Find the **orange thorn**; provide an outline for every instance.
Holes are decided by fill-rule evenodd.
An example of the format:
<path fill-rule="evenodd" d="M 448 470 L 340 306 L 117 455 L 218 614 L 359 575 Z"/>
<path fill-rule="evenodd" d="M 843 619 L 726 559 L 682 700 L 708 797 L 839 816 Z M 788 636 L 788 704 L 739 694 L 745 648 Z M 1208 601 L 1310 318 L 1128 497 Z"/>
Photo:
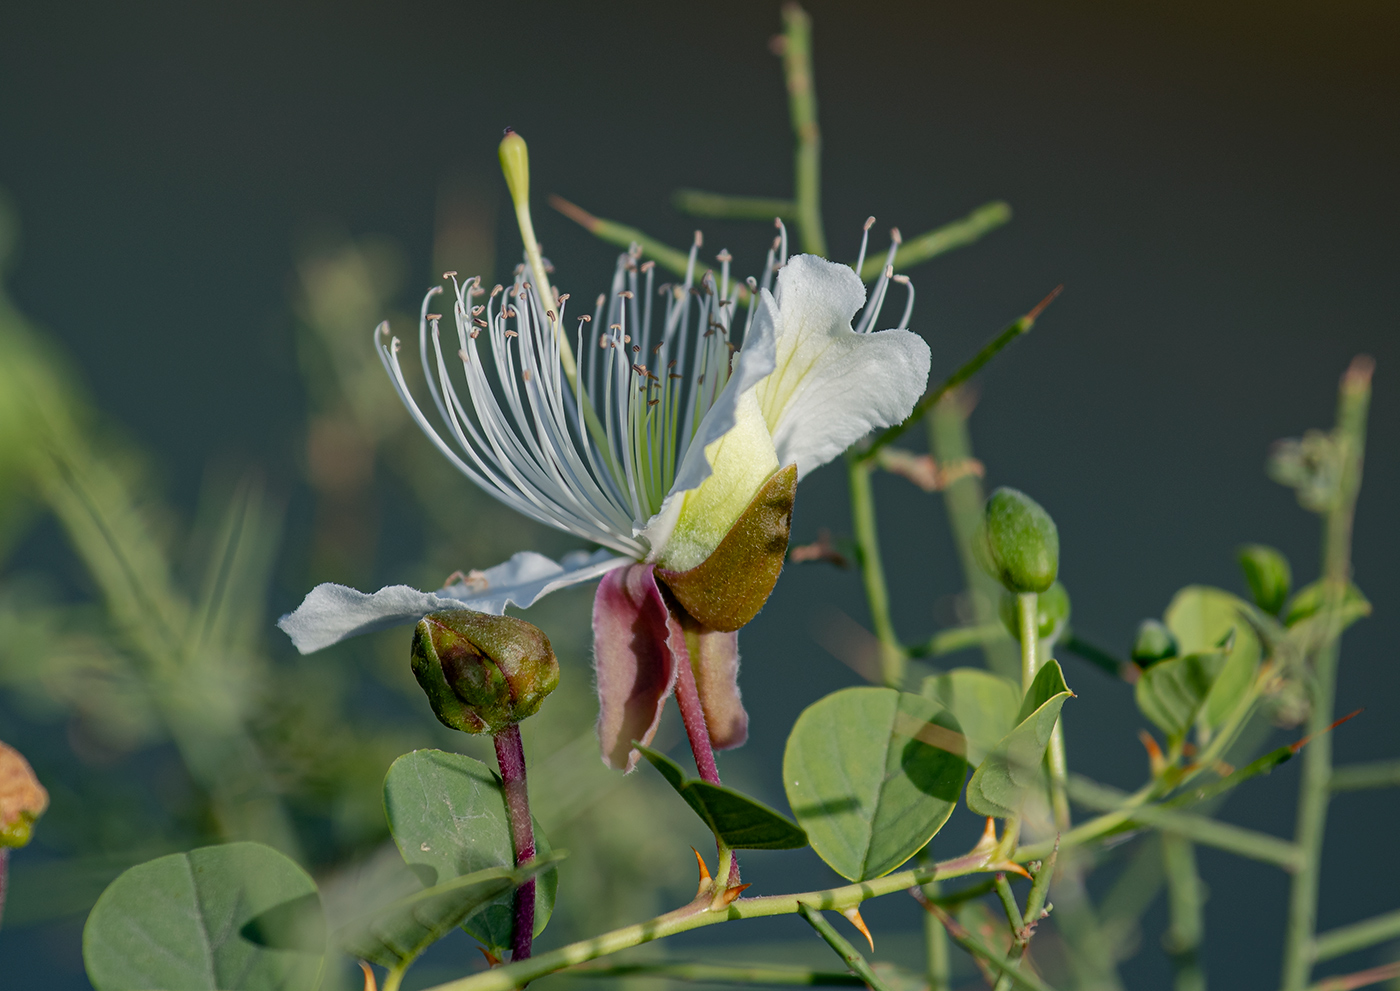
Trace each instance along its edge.
<path fill-rule="evenodd" d="M 727 889 L 718 895 L 711 906 L 711 910 L 716 910 L 726 908 L 742 894 L 747 889 L 752 886 L 750 882 L 736 886 Z"/>
<path fill-rule="evenodd" d="M 1029 312 L 1022 318 L 1027 322 L 1033 324 L 1038 317 L 1063 290 L 1065 285 L 1061 284 L 1053 290 Z"/>
<path fill-rule="evenodd" d="M 1009 860 L 1003 860 L 997 863 L 990 863 L 984 866 L 985 869 L 1014 873 L 1031 880 L 1032 876 L 1023 865 Z"/>
<path fill-rule="evenodd" d="M 842 911 L 843 916 L 864 935 L 868 942 L 872 953 L 874 952 L 874 947 L 873 938 L 866 924 L 861 915 L 857 906 L 852 907 Z"/>
<path fill-rule="evenodd" d="M 998 842 L 996 832 L 995 818 L 991 817 L 987 817 L 986 824 L 983 834 L 971 852 L 989 851 L 996 848 Z"/>
<path fill-rule="evenodd" d="M 712 885 L 712 879 L 707 867 L 703 858 L 696 849 L 692 847 L 694 853 L 699 867 L 699 883 L 697 893 L 697 898 L 707 893 L 710 889 Z"/>
<path fill-rule="evenodd" d="M 1157 777 L 1166 767 L 1166 761 L 1159 745 L 1148 731 L 1144 729 L 1139 732 L 1139 738 L 1147 753 L 1152 774 Z"/>
<path fill-rule="evenodd" d="M 364 973 L 364 991 L 377 991 L 377 983 L 372 970 L 367 962 L 362 960 L 357 962 Z"/>
<path fill-rule="evenodd" d="M 503 962 L 501 957 L 500 957 L 484 946 L 477 946 L 478 950 L 482 953 L 488 963 L 488 967 L 494 968 L 500 966 Z"/>
<path fill-rule="evenodd" d="M 1347 715 L 1336 720 L 1325 729 L 1320 732 L 1323 733 L 1329 732 L 1344 723 L 1355 717 L 1364 711 L 1364 707 L 1355 710 Z M 1299 752 L 1313 737 L 1313 735 L 1309 735 L 1290 745 L 1290 750 L 1295 754 Z"/>

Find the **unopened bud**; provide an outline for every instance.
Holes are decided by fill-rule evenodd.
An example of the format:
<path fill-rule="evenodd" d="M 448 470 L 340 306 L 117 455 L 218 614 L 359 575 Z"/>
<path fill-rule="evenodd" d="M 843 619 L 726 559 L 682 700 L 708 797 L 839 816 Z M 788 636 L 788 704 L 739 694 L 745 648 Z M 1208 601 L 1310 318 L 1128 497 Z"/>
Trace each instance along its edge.
<path fill-rule="evenodd" d="M 529 166 L 527 145 L 523 138 L 512 129 L 507 128 L 498 150 L 501 165 L 513 203 L 518 208 L 528 203 L 529 193 Z"/>
<path fill-rule="evenodd" d="M 49 800 L 47 792 L 39 782 L 27 761 L 18 751 L 0 742 L 0 848 L 21 847 L 27 844 L 31 837 L 33 824 L 47 808 Z"/>
<path fill-rule="evenodd" d="M 1057 639 L 1067 629 L 1070 616 L 1070 599 L 1064 586 L 1058 580 L 1048 589 L 1037 596 L 1037 640 Z M 1020 627 L 1017 596 L 1004 591 L 1000 606 L 1003 623 L 1014 638 L 1020 640 Z"/>
<path fill-rule="evenodd" d="M 1131 659 L 1141 667 L 1146 668 L 1159 661 L 1178 656 L 1179 646 L 1172 632 L 1162 623 L 1154 619 L 1146 619 L 1140 626 L 1131 653 Z"/>
<path fill-rule="evenodd" d="M 1266 613 L 1277 615 L 1287 600 L 1291 589 L 1291 569 L 1287 560 L 1281 552 L 1269 545 L 1251 544 L 1240 547 L 1237 558 L 1256 605 Z"/>
<path fill-rule="evenodd" d="M 1015 489 L 1003 487 L 994 491 L 985 503 L 980 554 L 988 571 L 1012 593 L 1045 592 L 1055 582 L 1058 569 L 1059 545 L 1057 528 L 1048 513 L 1030 497 Z"/>
<path fill-rule="evenodd" d="M 466 610 L 449 610 L 428 615 L 417 624 L 412 649 L 412 669 L 441 723 L 467 733 L 498 732 L 534 714 L 559 683 L 559 667 L 548 638 L 540 629 L 515 617 L 490 615 Z"/>

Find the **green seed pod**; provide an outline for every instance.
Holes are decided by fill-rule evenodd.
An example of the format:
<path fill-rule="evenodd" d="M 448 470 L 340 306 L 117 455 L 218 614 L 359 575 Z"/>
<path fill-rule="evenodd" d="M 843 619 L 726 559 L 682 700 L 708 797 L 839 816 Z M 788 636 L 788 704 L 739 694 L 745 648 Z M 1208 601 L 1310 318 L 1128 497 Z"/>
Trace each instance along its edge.
<path fill-rule="evenodd" d="M 1012 593 L 1045 592 L 1055 581 L 1058 569 L 1059 545 L 1057 528 L 1048 513 L 1030 497 L 1015 489 L 1003 487 L 994 491 L 985 503 L 980 554 L 984 565 L 992 576 L 997 578 Z"/>
<path fill-rule="evenodd" d="M 441 723 L 467 733 L 498 732 L 534 714 L 559 681 L 559 667 L 548 638 L 541 630 L 515 617 L 489 615 L 467 610 L 450 610 L 427 615 L 416 627 L 412 650 L 412 669 Z"/>
<path fill-rule="evenodd" d="M 1066 588 L 1057 580 L 1049 589 L 1037 596 L 1037 636 L 1038 640 L 1057 639 L 1068 627 L 1070 612 L 1070 601 Z M 1003 623 L 1014 639 L 1020 641 L 1020 622 L 1017 596 L 1009 592 L 1003 592 L 1000 603 L 1000 612 Z"/>
<path fill-rule="evenodd" d="M 1260 544 L 1250 544 L 1239 547 L 1237 559 L 1255 602 L 1262 611 L 1276 616 L 1287 600 L 1291 589 L 1291 569 L 1287 560 L 1281 552 L 1274 548 Z"/>
<path fill-rule="evenodd" d="M 1144 669 L 1159 661 L 1178 656 L 1179 646 L 1173 634 L 1165 625 L 1154 619 L 1146 619 L 1140 626 L 1131 653 L 1132 660 Z"/>

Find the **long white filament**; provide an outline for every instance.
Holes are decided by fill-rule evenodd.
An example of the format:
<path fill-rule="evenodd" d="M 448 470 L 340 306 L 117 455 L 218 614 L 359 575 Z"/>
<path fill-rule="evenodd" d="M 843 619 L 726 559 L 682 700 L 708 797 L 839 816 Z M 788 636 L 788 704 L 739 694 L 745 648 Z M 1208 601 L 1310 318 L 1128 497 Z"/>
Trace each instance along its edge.
<path fill-rule="evenodd" d="M 383 323 L 375 330 L 375 345 L 384 367 L 415 423 L 458 470 L 497 500 L 528 517 L 640 560 L 649 550 L 638 534 L 661 506 L 699 426 L 727 384 L 739 341 L 733 325 L 741 289 L 748 288 L 749 298 L 742 334 L 750 330 L 760 295 L 787 261 L 787 232 L 780 223 L 760 280 L 731 278 L 729 252 L 721 252 L 719 279 L 711 272 L 696 280 L 700 236 L 697 231 L 682 284 L 656 286 L 654 262 L 642 263 L 636 247 L 619 257 L 610 293 L 599 297 L 593 314 L 577 318 L 574 343 L 581 389 L 561 372 L 566 295 L 559 295 L 559 312 L 545 311 L 523 265 L 510 286 L 485 292 L 478 279 L 453 280 L 452 313 L 461 372 L 455 372 L 442 343 L 441 315 L 428 311 L 443 287 L 430 288 L 421 305 L 418 338 L 423 381 L 443 429 L 433 425 L 413 395 L 400 362 L 401 343 Z M 885 299 L 896 242 L 856 330 L 869 333 Z M 900 328 L 909 324 L 914 289 L 900 276 L 909 291 Z"/>

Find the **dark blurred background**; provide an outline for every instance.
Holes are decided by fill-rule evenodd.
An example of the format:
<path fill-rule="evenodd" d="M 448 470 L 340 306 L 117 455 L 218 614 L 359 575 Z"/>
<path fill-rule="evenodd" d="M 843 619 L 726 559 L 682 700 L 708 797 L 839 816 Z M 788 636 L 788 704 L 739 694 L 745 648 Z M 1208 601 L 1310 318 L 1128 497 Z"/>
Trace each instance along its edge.
<path fill-rule="evenodd" d="M 910 272 L 920 294 L 913 324 L 932 345 L 936 379 L 1060 282 L 1067 288 L 1034 330 L 983 373 L 970 429 L 989 481 L 1030 491 L 1058 521 L 1076 631 L 1123 654 L 1141 617 L 1160 615 L 1175 589 L 1194 581 L 1240 590 L 1233 548 L 1248 540 L 1280 546 L 1303 581 L 1317 574 L 1318 522 L 1263 473 L 1268 444 L 1332 422 L 1338 375 L 1358 351 L 1378 359 L 1355 556 L 1357 581 L 1377 608 L 1345 641 L 1337 711 L 1368 707 L 1335 738 L 1339 762 L 1395 756 L 1400 667 L 1385 632 L 1400 594 L 1400 531 L 1393 510 L 1400 474 L 1398 116 L 1400 8 L 1380 2 L 848 4 L 813 1 L 817 89 L 824 136 L 827 233 L 836 257 L 854 256 L 865 216 L 918 233 L 1000 198 L 1016 210 L 1010 226 Z M 311 582 L 344 574 L 314 552 L 316 470 L 308 464 L 306 422 L 316 411 L 314 352 L 298 345 L 308 260 L 352 243 L 383 259 L 384 310 L 362 324 L 366 355 L 375 318 L 409 310 L 443 266 L 508 274 L 520 249 L 494 155 L 503 125 L 530 140 L 537 229 L 565 290 L 587 297 L 604 286 L 616 254 L 543 204 L 549 192 L 682 246 L 697 225 L 754 272 L 771 233 L 760 225 L 697 223 L 670 208 L 675 187 L 786 197 L 791 194 L 791 140 L 779 63 L 766 46 L 779 27 L 777 4 L 11 3 L 0 10 L 0 178 L 23 232 L 7 285 L 16 307 L 57 339 L 97 406 L 152 458 L 169 504 L 191 516 L 210 462 L 259 467 L 287 513 L 270 615 L 294 606 Z M 726 775 L 781 806 L 780 747 L 799 710 L 823 693 L 859 680 L 807 632 L 832 607 L 867 621 L 855 573 L 793 566 L 743 640 L 752 742 L 725 760 Z M 1208 974 L 1215 987 L 1275 987 L 1287 882 L 1278 870 L 1204 849 Z M 876 480 L 897 624 L 910 641 L 953 623 L 950 599 L 962 586 L 940 504 L 897 477 Z M 1393 791 L 1344 795 L 1332 806 L 1320 914 L 1323 929 L 1395 908 L 1400 875 L 1387 845 L 1399 807 Z M 1145 773 L 1131 688 L 1070 657 L 1065 671 L 1078 696 L 1065 710 L 1071 767 L 1093 778 L 1131 789 Z M 365 584 L 428 580 L 447 525 L 419 510 L 401 478 L 374 488 L 377 532 L 358 577 Z M 78 914 L 24 922 L 16 907 L 0 937 L 5 973 L 19 966 L 35 986 L 82 989 Z M 1239 790 L 1223 815 L 1238 824 L 1291 836 L 1296 762 Z M 828 467 L 802 485 L 793 539 L 849 530 L 842 471 Z M 61 597 L 85 594 L 56 527 L 39 524 L 15 547 L 9 567 L 58 573 Z M 917 906 L 894 896 L 866 910 L 880 949 L 917 966 Z M 830 875 L 812 855 L 752 855 L 746 877 L 767 892 L 825 884 Z M 1144 922 L 1142 947 L 1119 970 L 1127 988 L 1170 987 L 1160 901 Z M 720 941 L 816 942 L 791 919 L 748 923 L 673 941 L 680 956 Z M 63 734 L 29 733 L 26 713 L 0 701 L 0 734 L 56 748 L 35 766 L 63 763 Z M 452 567 L 485 567 L 523 545 L 556 552 L 568 542 L 521 526 L 515 545 L 481 547 Z M 500 516 L 452 479 L 440 500 L 484 525 Z M 946 856 L 970 842 L 977 825 L 962 812 L 934 844 Z M 584 620 L 588 592 L 556 608 L 555 622 Z M 366 688 L 357 711 L 372 719 L 382 701 Z M 565 677 L 587 679 L 583 646 Z M 269 651 L 288 667 L 291 651 L 271 636 Z M 660 840 L 682 862 L 689 842 Z M 1387 959 L 1384 948 L 1342 969 Z"/>

